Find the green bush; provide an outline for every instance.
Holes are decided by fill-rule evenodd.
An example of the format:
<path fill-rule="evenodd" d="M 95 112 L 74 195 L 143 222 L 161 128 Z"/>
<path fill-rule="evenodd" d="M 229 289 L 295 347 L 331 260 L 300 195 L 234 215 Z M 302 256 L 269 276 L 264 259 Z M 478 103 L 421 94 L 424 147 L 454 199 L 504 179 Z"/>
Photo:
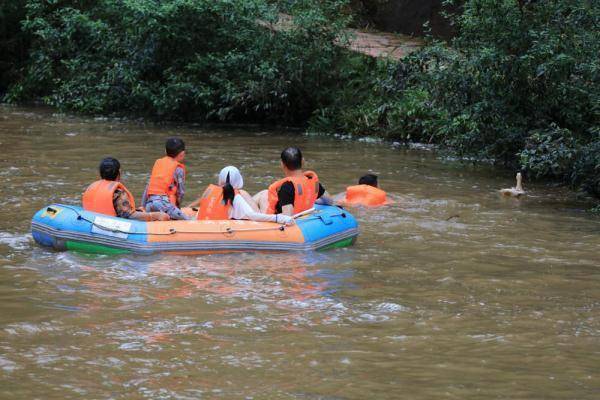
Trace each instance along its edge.
<path fill-rule="evenodd" d="M 587 0 L 550 0 L 542 2 L 524 2 L 512 0 L 466 0 L 463 6 L 463 13 L 453 17 L 459 35 L 450 43 L 434 42 L 400 62 L 390 62 L 362 74 L 366 83 L 355 91 L 341 90 L 336 103 L 328 106 L 327 114 L 339 117 L 326 119 L 318 112 L 313 119 L 313 129 L 380 135 L 403 139 L 434 142 L 462 157 L 491 160 L 511 168 L 521 168 L 533 177 L 557 179 L 598 196 L 599 157 L 600 83 L 600 2 Z"/>
<path fill-rule="evenodd" d="M 29 42 L 29 35 L 22 29 L 21 22 L 25 17 L 26 11 L 25 6 L 26 0 L 0 1 L 0 99 L 11 83 L 20 79 L 19 71 L 26 59 L 28 54 Z"/>
<path fill-rule="evenodd" d="M 582 189 L 600 199 L 600 130 L 596 130 L 596 140 L 582 147 L 577 154 L 577 158 L 571 171 L 570 179 L 573 186 L 582 188 Z"/>
<path fill-rule="evenodd" d="M 301 123 L 321 104 L 326 103 L 330 94 L 320 88 L 335 85 L 338 61 L 345 55 L 333 42 L 344 20 L 334 21 L 328 16 L 342 3 L 328 2 L 326 7 L 319 7 L 316 1 L 297 2 L 290 10 L 296 12 L 294 27 L 277 33 L 258 23 L 277 21 L 278 5 L 256 0 L 100 0 L 85 2 L 74 0 L 29 0 L 24 28 L 34 37 L 26 76 L 12 87 L 8 99 L 16 101 L 29 98 L 42 97 L 50 105 L 86 113 L 126 113 L 170 119 L 267 121 Z"/>
<path fill-rule="evenodd" d="M 188 120 L 223 120 L 301 124 L 310 123 L 310 130 L 382 136 L 393 140 L 430 142 L 469 160 L 484 159 L 528 172 L 530 176 L 561 181 L 600 197 L 600 2 L 593 0 L 465 0 L 460 14 L 452 17 L 458 36 L 450 43 L 431 41 L 426 47 L 399 62 L 351 54 L 334 43 L 344 40 L 342 29 L 348 23 L 346 1 L 286 0 L 18 0 L 0 5 L 0 33 L 0 50 L 14 56 L 0 64 L 0 91 L 11 81 L 6 99 L 15 101 L 43 98 L 49 105 L 86 113 L 115 113 Z M 263 25 L 277 21 L 280 10 L 293 14 L 295 23 L 277 32 Z"/>
<path fill-rule="evenodd" d="M 552 176 L 566 176 L 572 170 L 578 146 L 576 141 L 569 130 L 565 129 L 561 129 L 554 125 L 546 129 L 535 131 L 530 134 L 525 148 L 520 153 L 520 163 L 526 170 L 531 171 L 533 175 L 537 177 Z"/>

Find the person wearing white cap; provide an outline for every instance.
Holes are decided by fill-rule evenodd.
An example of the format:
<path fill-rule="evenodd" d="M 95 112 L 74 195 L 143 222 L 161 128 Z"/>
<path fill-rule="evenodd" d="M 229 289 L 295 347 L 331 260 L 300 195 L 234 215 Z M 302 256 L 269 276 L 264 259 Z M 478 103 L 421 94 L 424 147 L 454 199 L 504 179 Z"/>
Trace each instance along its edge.
<path fill-rule="evenodd" d="M 229 166 L 222 169 L 219 174 L 218 181 L 218 185 L 210 184 L 199 199 L 188 206 L 191 207 L 198 207 L 197 219 L 204 220 L 244 219 L 262 222 L 274 222 L 287 225 L 291 225 L 295 223 L 292 217 L 282 214 L 268 214 L 260 213 L 253 199 L 246 191 L 242 190 L 244 183 L 243 178 L 237 167 Z"/>

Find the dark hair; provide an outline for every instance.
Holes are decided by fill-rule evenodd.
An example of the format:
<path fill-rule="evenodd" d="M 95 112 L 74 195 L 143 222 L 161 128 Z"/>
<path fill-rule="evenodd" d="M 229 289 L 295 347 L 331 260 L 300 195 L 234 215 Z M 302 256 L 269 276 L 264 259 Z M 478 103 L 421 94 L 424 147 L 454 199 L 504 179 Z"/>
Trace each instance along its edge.
<path fill-rule="evenodd" d="M 101 178 L 107 180 L 112 181 L 116 180 L 119 175 L 120 171 L 120 164 L 118 160 L 112 157 L 106 157 L 100 162 L 99 169 L 100 174 Z"/>
<path fill-rule="evenodd" d="M 300 169 L 302 166 L 302 154 L 301 150 L 297 147 L 289 147 L 282 151 L 281 155 L 281 159 L 283 163 L 288 169 L 292 171 Z"/>
<path fill-rule="evenodd" d="M 360 178 L 358 184 L 361 185 L 367 185 L 375 187 L 378 187 L 378 179 L 377 175 L 371 174 L 366 174 Z"/>
<path fill-rule="evenodd" d="M 230 175 L 228 172 L 226 179 L 225 185 L 223 187 L 223 197 L 224 203 L 226 206 L 229 202 L 232 206 L 235 195 L 235 191 L 231 184 L 230 183 Z"/>
<path fill-rule="evenodd" d="M 171 157 L 175 157 L 183 151 L 185 150 L 185 143 L 179 138 L 175 137 L 171 137 L 166 140 L 165 149 L 166 147 L 166 154 Z"/>

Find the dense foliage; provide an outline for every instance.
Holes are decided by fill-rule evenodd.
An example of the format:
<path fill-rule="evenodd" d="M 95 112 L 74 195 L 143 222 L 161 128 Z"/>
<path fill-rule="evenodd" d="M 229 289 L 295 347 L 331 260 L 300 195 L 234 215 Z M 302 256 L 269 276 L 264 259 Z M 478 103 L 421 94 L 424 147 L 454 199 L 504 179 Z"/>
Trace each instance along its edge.
<path fill-rule="evenodd" d="M 319 112 L 312 119 L 313 129 L 378 135 L 403 140 L 415 140 L 439 143 L 462 157 L 493 160 L 515 168 L 521 168 L 533 177 L 558 179 L 600 197 L 600 29 L 600 2 L 589 0 L 518 1 L 514 0 L 471 0 L 464 3 L 464 13 L 453 18 L 459 33 L 451 44 L 433 43 L 400 63 L 384 62 L 369 70 L 354 69 L 348 76 L 349 83 L 336 97 L 337 101 Z"/>
<path fill-rule="evenodd" d="M 460 14 L 452 17 L 458 36 L 450 43 L 432 41 L 422 50 L 401 61 L 379 60 L 352 54 L 335 45 L 347 21 L 348 7 L 345 0 L 17 0 L 0 4 L 0 51 L 9 58 L 0 60 L 0 92 L 11 82 L 6 100 L 43 99 L 47 104 L 79 112 L 132 114 L 163 119 L 259 121 L 277 123 L 310 124 L 312 130 L 383 136 L 394 140 L 432 142 L 468 160 L 490 160 L 523 170 L 533 177 L 556 179 L 600 197 L 600 2 L 595 0 L 465 0 Z M 275 22 L 281 10 L 294 15 L 294 22 L 283 29 L 270 29 L 266 24 Z"/>
<path fill-rule="evenodd" d="M 327 102 L 328 92 L 318 89 L 322 86 L 331 86 L 336 78 L 337 61 L 342 55 L 341 49 L 333 44 L 339 25 L 330 17 L 338 6 L 337 2 L 328 2 L 326 6 L 309 0 L 288 4 L 288 9 L 296 14 L 294 28 L 278 32 L 266 27 L 265 23 L 277 21 L 278 4 L 259 0 L 93 0 L 28 0 L 24 28 L 33 38 L 30 60 L 24 77 L 10 89 L 9 100 L 17 100 L 42 97 L 50 105 L 86 113 L 126 113 L 172 119 L 241 119 L 248 121 L 304 122 L 318 105 Z"/>
<path fill-rule="evenodd" d="M 19 72 L 28 55 L 29 41 L 29 35 L 22 28 L 21 22 L 25 17 L 25 0 L 0 1 L 0 98 L 7 89 L 11 82 L 14 82 L 20 79 Z"/>

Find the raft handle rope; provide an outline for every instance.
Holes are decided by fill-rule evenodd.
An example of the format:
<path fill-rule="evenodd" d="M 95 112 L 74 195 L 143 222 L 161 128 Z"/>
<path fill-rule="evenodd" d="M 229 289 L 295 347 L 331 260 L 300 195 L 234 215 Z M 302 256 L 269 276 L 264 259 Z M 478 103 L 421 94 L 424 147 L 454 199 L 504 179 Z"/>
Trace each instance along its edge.
<path fill-rule="evenodd" d="M 114 233 L 119 233 L 129 235 L 145 235 L 166 236 L 171 235 L 177 233 L 172 227 L 168 233 L 158 233 L 136 232 L 130 232 L 104 226 L 105 225 L 98 224 L 94 221 L 84 217 L 78 210 L 66 205 L 61 205 L 61 207 L 68 209 L 74 212 L 77 216 L 77 220 L 83 220 L 100 229 Z M 49 210 L 52 207 L 48 207 Z M 55 211 L 57 210 L 51 209 Z"/>
<path fill-rule="evenodd" d="M 226 227 L 225 233 L 232 234 L 233 234 L 237 232 L 242 232 L 263 231 L 267 231 L 274 230 L 285 231 L 285 226 L 281 225 L 282 226 L 274 227 L 250 228 L 244 228 L 234 229 L 230 227 Z M 184 232 L 180 231 L 177 233 L 219 233 L 217 232 Z"/>
<path fill-rule="evenodd" d="M 83 220 L 100 229 L 114 233 L 118 233 L 130 235 L 141 235 L 164 236 L 168 236 L 176 234 L 216 234 L 220 233 L 233 234 L 237 232 L 264 231 L 276 230 L 285 231 L 285 226 L 256 228 L 236 229 L 229 227 L 226 228 L 225 232 L 213 231 L 191 231 L 177 230 L 174 228 L 170 228 L 168 232 L 161 233 L 157 232 L 130 232 L 104 226 L 86 218 L 79 214 L 78 215 L 77 220 Z"/>
<path fill-rule="evenodd" d="M 79 214 L 78 218 L 86 221 L 99 228 L 113 233 L 130 234 L 146 235 L 161 236 L 167 236 L 177 234 L 217 234 L 221 233 L 228 234 L 233 234 L 237 232 L 264 231 L 277 230 L 282 231 L 286 230 L 284 226 L 272 227 L 252 228 L 240 229 L 233 229 L 230 227 L 226 227 L 225 232 L 215 231 L 192 231 L 178 230 L 174 228 L 169 228 L 169 231 L 164 233 L 154 232 L 131 232 L 125 231 L 118 229 L 111 228 L 98 224 L 94 221 L 92 221 L 80 215 Z"/>
<path fill-rule="evenodd" d="M 69 209 L 77 214 L 77 220 L 83 220 L 100 229 L 115 233 L 119 233 L 129 235 L 142 235 L 167 236 L 177 234 L 218 234 L 216 233 L 232 234 L 236 232 L 264 231 L 277 230 L 284 232 L 286 227 L 283 225 L 276 227 L 245 228 L 235 229 L 228 227 L 226 228 L 225 232 L 205 231 L 185 231 L 177 230 L 174 228 L 170 228 L 168 232 L 163 233 L 149 232 L 130 232 L 104 226 L 82 216 L 79 211 L 71 207 L 62 204 L 61 207 Z M 316 211 L 314 208 L 310 209 L 294 215 L 293 218 L 297 218 Z M 341 216 L 346 219 L 345 213 L 330 215 L 330 217 Z M 315 219 L 319 219 L 319 215 L 314 217 L 303 219 L 307 221 Z M 52 208 L 55 213 L 57 210 Z"/>

